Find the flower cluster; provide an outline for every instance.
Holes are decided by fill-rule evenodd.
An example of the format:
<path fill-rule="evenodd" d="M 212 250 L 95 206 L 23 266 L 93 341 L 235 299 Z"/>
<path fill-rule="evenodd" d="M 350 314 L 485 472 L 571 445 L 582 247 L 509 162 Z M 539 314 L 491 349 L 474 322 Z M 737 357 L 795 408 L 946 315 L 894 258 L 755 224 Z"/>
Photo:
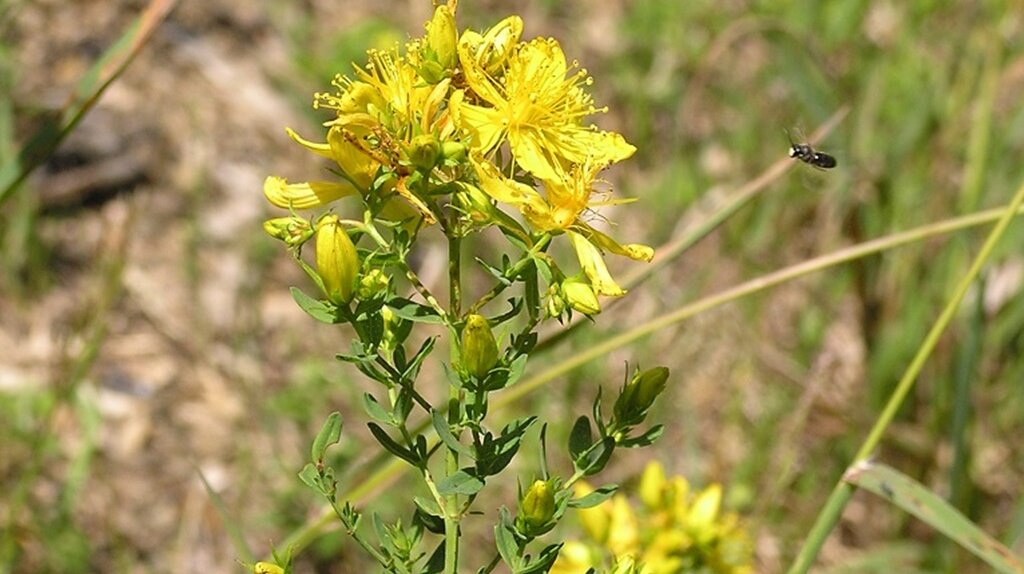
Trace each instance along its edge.
<path fill-rule="evenodd" d="M 455 22 L 456 1 L 437 7 L 424 37 L 410 41 L 402 48 L 369 51 L 369 63 L 333 80 L 334 92 L 315 94 L 314 107 L 335 112 L 325 124 L 325 141 L 311 141 L 288 129 L 291 138 L 310 151 L 331 160 L 335 178 L 294 183 L 274 175 L 265 180 L 264 193 L 273 206 L 293 210 L 293 218 L 278 218 L 267 223 L 268 232 L 295 247 L 307 238 L 295 220 L 294 210 L 322 208 L 345 197 L 359 197 L 374 220 L 394 222 L 411 233 L 439 223 L 446 235 L 463 235 L 497 225 L 517 246 L 544 257 L 550 272 L 546 309 L 548 316 L 559 316 L 568 308 L 590 315 L 600 312 L 599 296 L 618 296 L 625 293 L 607 271 L 603 256 L 607 252 L 649 262 L 654 250 L 644 245 L 621 244 L 593 226 L 599 206 L 625 202 L 614 198 L 599 174 L 610 165 L 631 156 L 635 150 L 620 134 L 600 130 L 586 122 L 588 117 L 601 111 L 586 90 L 593 80 L 576 62 L 568 63 L 558 42 L 548 37 L 522 41 L 523 21 L 517 16 L 508 17 L 484 32 L 458 31 Z M 577 257 L 580 270 L 566 273 L 544 254 L 552 238 L 566 236 Z M 324 222 L 337 232 L 337 219 L 310 222 L 306 227 L 322 230 Z"/>
<path fill-rule="evenodd" d="M 645 468 L 638 489 L 643 511 L 635 512 L 626 496 L 619 493 L 598 506 L 580 511 L 580 518 L 588 541 L 567 541 L 551 571 L 555 574 L 583 574 L 593 567 L 599 571 L 632 572 L 639 574 L 685 574 L 703 572 L 719 574 L 744 574 L 752 572 L 752 545 L 736 514 L 721 513 L 722 488 L 716 483 L 694 494 L 687 480 L 680 476 L 667 479 L 660 463 L 652 462 Z M 590 491 L 585 483 L 576 485 L 580 495 Z M 612 564 L 610 571 L 601 568 L 608 563 Z"/>

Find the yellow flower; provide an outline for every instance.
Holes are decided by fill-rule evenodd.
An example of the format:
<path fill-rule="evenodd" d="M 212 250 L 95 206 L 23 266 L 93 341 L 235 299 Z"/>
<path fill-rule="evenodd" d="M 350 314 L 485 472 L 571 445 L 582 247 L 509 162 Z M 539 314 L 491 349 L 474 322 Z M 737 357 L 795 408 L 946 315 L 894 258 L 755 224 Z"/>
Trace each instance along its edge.
<path fill-rule="evenodd" d="M 510 204 L 518 208 L 531 226 L 540 231 L 551 232 L 566 232 L 572 243 L 582 268 L 590 280 L 595 293 L 608 296 L 620 296 L 626 292 L 612 278 L 603 260 L 601 249 L 637 260 L 650 261 L 653 257 L 653 248 L 635 244 L 621 245 L 605 234 L 595 229 L 581 219 L 589 208 L 625 202 L 629 200 L 591 200 L 599 195 L 594 189 L 596 177 L 601 168 L 598 164 L 589 161 L 571 169 L 564 180 L 544 181 L 546 196 L 542 195 L 532 187 L 517 181 L 504 177 L 492 163 L 475 158 L 471 158 L 482 190 L 497 201 Z"/>
<path fill-rule="evenodd" d="M 594 126 L 582 126 L 582 119 L 603 109 L 595 108 L 592 97 L 581 88 L 592 81 L 583 69 L 566 76 L 571 70 L 557 41 L 549 38 L 539 38 L 518 45 L 512 50 L 500 81 L 480 64 L 471 42 L 460 42 L 459 51 L 466 82 L 477 103 L 471 102 L 472 96 L 460 90 L 453 94 L 451 104 L 453 117 L 460 128 L 470 135 L 475 149 L 486 156 L 506 139 L 518 165 L 542 180 L 561 180 L 571 164 L 581 164 L 588 160 L 599 165 L 606 165 L 630 157 L 636 150 L 619 133 L 599 131 Z"/>

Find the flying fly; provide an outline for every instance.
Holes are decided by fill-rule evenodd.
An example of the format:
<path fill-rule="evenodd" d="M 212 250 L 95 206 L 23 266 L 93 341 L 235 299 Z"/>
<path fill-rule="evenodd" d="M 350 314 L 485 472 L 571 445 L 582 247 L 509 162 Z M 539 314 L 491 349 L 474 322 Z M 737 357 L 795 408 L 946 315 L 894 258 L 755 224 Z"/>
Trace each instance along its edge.
<path fill-rule="evenodd" d="M 832 156 L 828 154 L 814 150 L 809 144 L 793 142 L 790 137 L 791 146 L 789 152 L 789 156 L 804 162 L 810 165 L 823 169 L 834 168 L 837 164 L 837 160 Z"/>

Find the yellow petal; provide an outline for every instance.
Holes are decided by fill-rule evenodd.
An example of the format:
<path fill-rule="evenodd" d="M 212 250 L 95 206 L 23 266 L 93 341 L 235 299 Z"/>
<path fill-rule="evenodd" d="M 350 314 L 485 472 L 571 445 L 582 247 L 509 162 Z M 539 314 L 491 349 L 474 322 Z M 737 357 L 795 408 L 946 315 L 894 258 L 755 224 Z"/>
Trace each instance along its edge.
<path fill-rule="evenodd" d="M 590 280 L 595 292 L 601 295 L 610 296 L 620 296 L 626 293 L 613 279 L 607 269 L 600 250 L 582 235 L 572 231 L 567 232 L 577 254 L 581 267 Z"/>
<path fill-rule="evenodd" d="M 357 145 L 352 141 L 358 138 L 356 133 L 346 128 L 335 126 L 328 131 L 328 143 L 331 150 L 331 156 L 344 173 L 356 184 L 364 189 L 368 189 L 379 164 Z"/>
<path fill-rule="evenodd" d="M 654 249 L 648 246 L 639 244 L 633 244 L 621 245 L 609 236 L 585 224 L 579 224 L 579 225 L 589 240 L 600 248 L 612 253 L 628 257 L 635 260 L 648 262 L 652 260 L 654 255 Z"/>
<path fill-rule="evenodd" d="M 341 183 L 318 181 L 289 184 L 285 178 L 270 176 L 265 179 L 263 191 L 268 200 L 274 205 L 281 208 L 306 209 L 320 206 L 344 197 L 357 193 L 354 187 L 347 183 Z"/>
<path fill-rule="evenodd" d="M 471 147 L 483 154 L 489 153 L 500 143 L 505 134 L 498 110 L 470 104 L 465 101 L 465 91 L 459 90 L 452 95 L 450 105 L 454 122 L 470 137 Z"/>
<path fill-rule="evenodd" d="M 286 128 L 287 134 L 296 142 L 317 154 L 323 157 L 334 159 L 329 143 L 319 143 L 310 141 L 303 138 L 290 128 Z"/>

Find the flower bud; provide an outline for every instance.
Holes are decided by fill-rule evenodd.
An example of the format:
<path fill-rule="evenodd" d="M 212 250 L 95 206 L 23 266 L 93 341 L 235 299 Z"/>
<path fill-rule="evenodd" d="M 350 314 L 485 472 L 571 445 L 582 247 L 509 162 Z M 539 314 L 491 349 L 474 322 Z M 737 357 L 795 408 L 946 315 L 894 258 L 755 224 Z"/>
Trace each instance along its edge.
<path fill-rule="evenodd" d="M 263 224 L 264 229 L 267 234 L 274 238 L 285 242 L 288 246 L 293 247 L 301 245 L 311 238 L 314 233 L 314 231 L 309 221 L 299 217 L 292 216 L 286 217 L 275 218 L 265 221 Z"/>
<path fill-rule="evenodd" d="M 360 277 L 357 289 L 357 296 L 359 300 L 369 300 L 374 298 L 378 295 L 387 291 L 390 283 L 390 277 L 384 273 L 379 269 L 372 269 Z"/>
<path fill-rule="evenodd" d="M 464 160 L 466 156 L 467 149 L 464 143 L 452 140 L 448 140 L 443 143 L 441 147 L 441 155 L 443 159 L 456 161 L 456 162 Z"/>
<path fill-rule="evenodd" d="M 552 286 L 549 290 L 546 305 L 546 310 L 548 317 L 555 318 L 560 317 L 565 310 L 566 302 L 561 293 L 556 287 Z"/>
<path fill-rule="evenodd" d="M 317 271 L 321 278 L 325 294 L 330 301 L 339 305 L 346 304 L 353 299 L 359 278 L 360 262 L 355 247 L 336 215 L 327 215 L 322 218 L 318 225 L 316 244 L 316 259 Z"/>
<path fill-rule="evenodd" d="M 579 279 L 571 278 L 562 282 L 562 296 L 571 308 L 587 315 L 595 315 L 601 312 L 600 303 L 594 291 L 589 282 Z"/>
<path fill-rule="evenodd" d="M 496 77 L 503 68 L 508 58 L 521 36 L 523 29 L 523 20 L 518 16 L 513 15 L 504 19 L 484 33 L 481 44 L 476 48 L 476 58 L 479 65 L 485 69 L 488 74 Z"/>
<path fill-rule="evenodd" d="M 449 7 L 445 5 L 441 5 L 436 8 L 432 19 L 427 25 L 426 45 L 432 52 L 435 60 L 444 71 L 450 70 L 456 66 L 458 57 L 457 50 L 457 32 L 454 15 Z"/>
<path fill-rule="evenodd" d="M 614 405 L 614 414 L 618 422 L 625 425 L 640 424 L 656 398 L 664 391 L 669 374 L 669 370 L 665 367 L 656 367 L 637 374 L 625 385 Z"/>
<path fill-rule="evenodd" d="M 494 336 L 486 319 L 482 316 L 474 314 L 468 316 L 462 334 L 462 342 L 461 349 L 463 366 L 468 373 L 478 378 L 483 378 L 496 365 L 498 358 L 498 349 Z"/>
<path fill-rule="evenodd" d="M 555 493 L 550 481 L 536 480 L 520 501 L 519 518 L 525 530 L 524 534 L 529 534 L 541 529 L 553 518 L 555 510 Z"/>
<path fill-rule="evenodd" d="M 490 197 L 474 185 L 459 182 L 457 185 L 459 190 L 453 197 L 458 207 L 464 214 L 470 224 L 476 228 L 483 228 L 494 222 L 496 209 L 491 202 Z"/>
<path fill-rule="evenodd" d="M 441 147 L 434 135 L 425 134 L 414 137 L 407 149 L 408 158 L 411 164 L 419 169 L 428 171 L 436 165 L 441 152 Z"/>

